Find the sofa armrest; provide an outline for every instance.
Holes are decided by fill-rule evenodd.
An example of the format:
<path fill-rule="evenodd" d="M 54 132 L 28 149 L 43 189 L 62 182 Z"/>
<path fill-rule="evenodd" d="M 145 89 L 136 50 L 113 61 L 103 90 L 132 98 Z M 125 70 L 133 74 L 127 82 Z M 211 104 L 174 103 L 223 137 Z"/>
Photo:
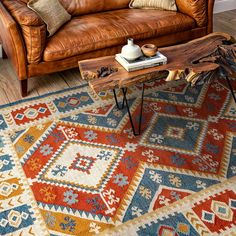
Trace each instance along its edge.
<path fill-rule="evenodd" d="M 176 2 L 178 10 L 179 11 L 195 19 L 197 26 L 202 27 L 207 25 L 207 0 L 176 0 Z"/>
<path fill-rule="evenodd" d="M 27 5 L 23 2 L 16 0 L 15 1 L 9 0 L 2 0 L 3 4 L 9 12 L 18 23 L 18 24 L 28 26 L 40 26 L 44 25 L 44 23 L 40 17 L 33 11 L 27 7 Z"/>
<path fill-rule="evenodd" d="M 11 60 L 14 67 L 17 73 L 19 79 L 26 79 L 27 77 L 26 60 L 26 53 L 25 51 L 23 39 L 19 29 L 16 23 L 9 13 L 6 10 L 0 1 L 0 33 L 2 41 L 3 47 L 8 56 Z"/>
<path fill-rule="evenodd" d="M 215 0 L 208 0 L 208 7 L 207 5 L 208 9 L 208 13 L 207 28 L 207 32 L 208 34 L 213 32 L 213 12 Z"/>
<path fill-rule="evenodd" d="M 36 64 L 40 62 L 42 58 L 42 55 L 45 47 L 46 39 L 47 32 L 45 23 L 42 20 L 35 12 L 28 8 L 26 4 L 23 2 L 17 0 L 11 1 L 13 0 L 3 0 L 3 3 L 5 7 L 13 18 L 14 18 L 21 28 L 21 31 L 24 39 L 24 43 L 26 47 L 27 55 L 27 62 L 30 64 Z"/>

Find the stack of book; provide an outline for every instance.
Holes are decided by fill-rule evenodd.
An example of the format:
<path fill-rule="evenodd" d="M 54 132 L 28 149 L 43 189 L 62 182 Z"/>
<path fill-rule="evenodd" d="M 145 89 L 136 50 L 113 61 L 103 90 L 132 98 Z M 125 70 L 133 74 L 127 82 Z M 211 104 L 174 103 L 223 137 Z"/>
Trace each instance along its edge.
<path fill-rule="evenodd" d="M 151 57 L 142 56 L 135 60 L 128 60 L 125 58 L 120 54 L 116 54 L 115 58 L 128 72 L 132 71 L 139 70 L 146 68 L 153 67 L 165 64 L 167 63 L 167 59 L 164 55 L 159 52 L 157 52 L 157 54 L 155 56 Z"/>

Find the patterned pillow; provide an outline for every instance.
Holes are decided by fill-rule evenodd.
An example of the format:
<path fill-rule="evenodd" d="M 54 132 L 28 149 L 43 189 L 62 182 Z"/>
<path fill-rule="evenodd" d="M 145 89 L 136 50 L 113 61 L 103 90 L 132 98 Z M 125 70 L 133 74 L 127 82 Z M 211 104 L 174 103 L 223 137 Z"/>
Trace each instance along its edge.
<path fill-rule="evenodd" d="M 176 8 L 175 0 L 131 0 L 130 4 L 130 8 L 137 8 L 154 9 L 160 9 L 164 10 L 177 11 L 177 6 Z"/>
<path fill-rule="evenodd" d="M 58 0 L 49 0 L 51 1 L 45 0 L 32 0 L 27 3 L 28 7 L 37 13 L 45 23 L 47 25 L 47 29 L 49 33 L 49 36 L 51 36 L 65 23 L 71 19 L 71 15 L 67 13 L 67 12 L 63 7 Z"/>

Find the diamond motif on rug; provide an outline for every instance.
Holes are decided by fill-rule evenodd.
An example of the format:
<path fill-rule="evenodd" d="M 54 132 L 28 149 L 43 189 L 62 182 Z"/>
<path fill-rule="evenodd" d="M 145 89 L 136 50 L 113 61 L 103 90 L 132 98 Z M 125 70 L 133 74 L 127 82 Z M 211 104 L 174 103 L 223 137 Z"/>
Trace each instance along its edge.
<path fill-rule="evenodd" d="M 181 222 L 179 222 L 177 226 L 177 232 L 181 233 L 185 235 L 189 235 L 190 231 L 190 226 L 188 224 Z"/>
<path fill-rule="evenodd" d="M 206 222 L 214 224 L 215 222 L 215 214 L 211 212 L 205 211 L 203 209 L 202 214 L 202 215 L 201 219 Z"/>
<path fill-rule="evenodd" d="M 101 191 L 111 176 L 115 168 L 119 162 L 122 156 L 122 149 L 109 146 L 110 145 L 103 145 L 91 143 L 75 140 L 68 140 L 70 141 L 65 141 L 43 168 L 41 170 L 34 181 L 35 182 L 51 183 L 62 186 L 67 187 L 71 187 L 77 190 L 83 190 L 89 192 L 97 193 Z M 72 179 L 71 176 L 76 176 L 76 178 Z"/>
<path fill-rule="evenodd" d="M 166 131 L 165 136 L 171 138 L 173 138 L 179 140 L 184 140 L 185 133 L 185 129 L 177 127 L 169 126 Z"/>
<path fill-rule="evenodd" d="M 77 157 L 73 162 L 69 168 L 70 169 L 79 170 L 77 171 L 87 172 L 85 173 L 90 174 L 90 170 L 95 162 L 96 159 L 91 157 L 89 157 L 81 156 L 80 153 L 77 153 Z"/>
<path fill-rule="evenodd" d="M 67 102 L 70 106 L 75 107 L 79 105 L 80 104 L 80 100 L 78 98 L 74 97 L 70 97 L 67 101 Z"/>
<path fill-rule="evenodd" d="M 233 212 L 227 204 L 223 202 L 215 201 L 213 200 L 211 204 L 211 209 L 215 214 L 216 215 L 221 219 L 227 221 L 232 221 L 233 217 Z"/>
<path fill-rule="evenodd" d="M 162 225 L 161 225 L 157 233 L 157 235 L 164 236 L 177 236 L 177 233 L 176 233 L 174 228 L 168 226 Z"/>
<path fill-rule="evenodd" d="M 53 102 L 57 108 L 59 112 L 68 112 L 75 109 L 76 108 L 81 107 L 92 104 L 94 102 L 92 96 L 86 91 L 80 91 L 80 92 L 75 94 L 71 94 L 66 96 L 56 98 Z"/>
<path fill-rule="evenodd" d="M 206 132 L 207 125 L 207 121 L 198 119 L 194 119 L 186 117 L 172 115 L 156 114 L 151 121 L 151 123 L 143 135 L 140 144 L 147 147 L 174 151 L 178 153 L 190 154 L 194 155 L 199 154 L 201 146 L 205 136 Z"/>
<path fill-rule="evenodd" d="M 28 108 L 24 113 L 25 116 L 29 119 L 35 119 L 38 115 L 38 111 L 37 110 L 32 108 Z"/>

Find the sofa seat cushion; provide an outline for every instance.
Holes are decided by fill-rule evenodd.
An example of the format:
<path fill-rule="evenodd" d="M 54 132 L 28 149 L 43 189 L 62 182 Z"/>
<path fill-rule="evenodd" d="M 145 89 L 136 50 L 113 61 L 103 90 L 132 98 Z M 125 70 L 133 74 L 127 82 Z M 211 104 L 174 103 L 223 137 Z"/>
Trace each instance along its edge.
<path fill-rule="evenodd" d="M 118 45 L 126 44 L 127 38 L 131 37 L 135 39 L 135 41 L 146 39 L 183 31 L 189 30 L 195 27 L 195 22 L 193 18 L 178 12 L 155 10 L 133 9 L 124 9 L 107 12 L 87 15 L 74 18 L 60 29 L 55 35 L 48 39 L 45 49 L 43 59 L 46 61 L 54 61 L 97 50 Z"/>

